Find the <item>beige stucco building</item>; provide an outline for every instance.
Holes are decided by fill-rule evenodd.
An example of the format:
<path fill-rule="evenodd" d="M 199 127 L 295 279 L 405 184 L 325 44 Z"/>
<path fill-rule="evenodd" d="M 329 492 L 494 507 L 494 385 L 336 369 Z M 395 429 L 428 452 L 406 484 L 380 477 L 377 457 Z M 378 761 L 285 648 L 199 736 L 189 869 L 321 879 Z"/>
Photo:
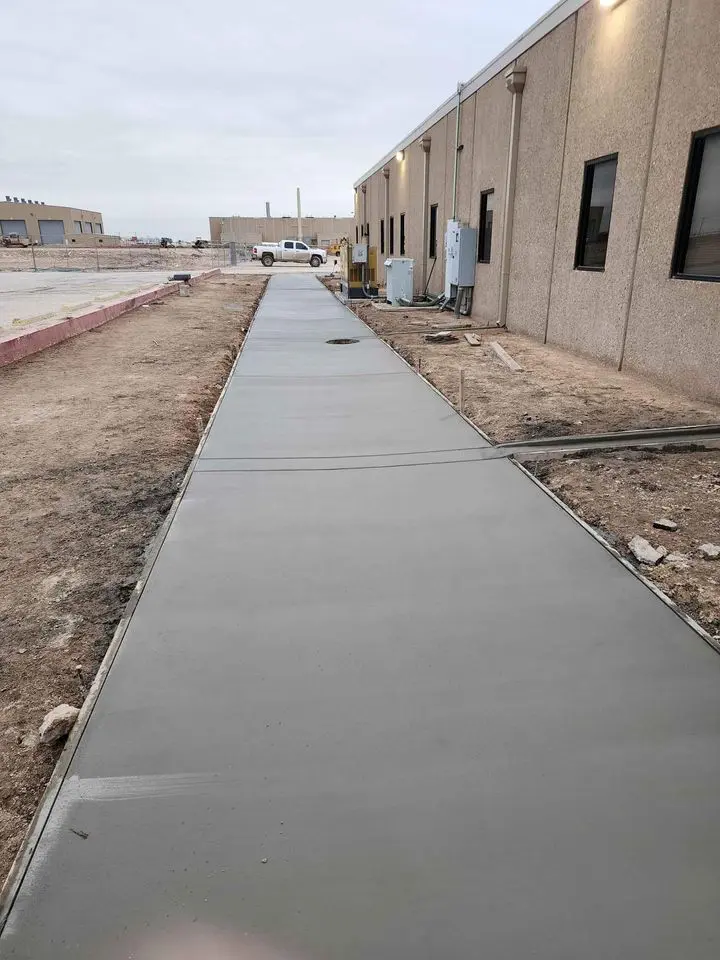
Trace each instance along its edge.
<path fill-rule="evenodd" d="M 67 244 L 85 245 L 102 242 L 108 240 L 104 233 L 102 214 L 99 212 L 45 204 L 21 199 L 15 200 L 6 198 L 0 205 L 0 235 L 7 235 L 15 232 L 39 244 Z"/>
<path fill-rule="evenodd" d="M 699 395 L 720 399 L 720 9 L 717 0 L 624 0 L 611 6 L 601 0 L 563 0 L 414 130 L 356 183 L 356 230 L 378 248 L 380 261 L 391 253 L 415 258 L 416 291 L 441 292 L 444 284 L 444 236 L 446 222 L 453 217 L 479 231 L 471 314 L 478 323 L 495 324 L 661 379 Z"/>
<path fill-rule="evenodd" d="M 297 238 L 297 217 L 263 217 L 259 218 L 232 216 L 230 217 L 210 217 L 210 238 L 213 243 L 234 242 L 245 245 L 275 242 Z M 302 239 L 309 244 L 324 247 L 343 238 L 349 238 L 354 231 L 355 220 L 351 217 L 304 217 L 302 219 Z"/>

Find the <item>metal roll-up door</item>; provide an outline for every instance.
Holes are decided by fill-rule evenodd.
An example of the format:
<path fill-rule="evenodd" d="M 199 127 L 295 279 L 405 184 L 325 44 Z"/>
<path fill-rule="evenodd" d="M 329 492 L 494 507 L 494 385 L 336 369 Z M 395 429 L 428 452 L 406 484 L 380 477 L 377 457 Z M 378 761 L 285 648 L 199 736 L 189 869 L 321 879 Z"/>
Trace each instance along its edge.
<path fill-rule="evenodd" d="M 42 244 L 62 244 L 65 238 L 64 227 L 64 222 L 61 220 L 39 220 L 38 222 Z"/>
<path fill-rule="evenodd" d="M 3 220 L 0 220 L 0 234 L 3 236 L 7 236 L 14 233 L 19 235 L 21 237 L 27 238 L 28 234 L 25 220 L 13 219 L 7 219 Z"/>

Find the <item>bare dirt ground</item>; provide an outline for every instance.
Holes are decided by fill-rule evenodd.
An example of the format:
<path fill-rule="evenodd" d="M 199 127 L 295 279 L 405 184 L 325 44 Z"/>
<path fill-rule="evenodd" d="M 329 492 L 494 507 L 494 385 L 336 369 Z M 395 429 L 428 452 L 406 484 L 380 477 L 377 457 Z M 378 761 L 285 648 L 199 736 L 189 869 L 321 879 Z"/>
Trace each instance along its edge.
<path fill-rule="evenodd" d="M 266 283 L 266 278 L 219 276 L 196 285 L 188 299 L 174 295 L 0 371 L 0 406 L 4 416 L 0 439 L 0 673 L 0 880 L 7 872 L 61 749 L 38 744 L 37 730 L 45 713 L 62 702 L 80 707 L 141 570 L 149 544 L 168 511 Z"/>
<path fill-rule="evenodd" d="M 161 269 L 202 271 L 225 266 L 229 261 L 229 251 L 224 248 L 213 248 L 198 250 L 192 248 L 126 247 L 103 247 L 93 248 L 56 246 L 34 247 L 36 267 L 40 270 L 76 270 L 95 271 L 99 265 L 101 270 L 124 269 L 138 270 L 142 269 L 155 270 Z M 27 271 L 33 269 L 33 252 L 30 248 L 12 247 L 0 247 L 0 271 Z"/>
<path fill-rule="evenodd" d="M 457 407 L 459 399 L 459 370 L 464 370 L 464 413 L 495 442 L 643 428 L 720 422 L 720 404 L 693 399 L 645 379 L 505 331 L 474 329 L 482 345 L 471 347 L 462 336 L 474 327 L 453 331 L 457 342 L 430 345 L 423 336 L 470 320 L 434 310 L 384 311 L 366 302 L 352 307 L 367 324 L 440 390 Z M 596 453 L 527 464 L 538 477 L 712 635 L 720 634 L 720 561 L 703 560 L 696 548 L 706 542 L 720 544 L 720 450 L 675 450 L 671 447 L 661 451 L 624 450 L 617 453 Z M 637 534 L 682 556 L 679 560 L 664 560 L 656 567 L 638 566 L 626 545 Z M 491 341 L 499 342 L 524 369 L 515 373 L 502 364 L 490 347 Z M 668 517 L 679 525 L 674 534 L 652 528 L 652 520 Z M 339 281 L 329 278 L 323 281 L 332 291 L 339 289 Z"/>

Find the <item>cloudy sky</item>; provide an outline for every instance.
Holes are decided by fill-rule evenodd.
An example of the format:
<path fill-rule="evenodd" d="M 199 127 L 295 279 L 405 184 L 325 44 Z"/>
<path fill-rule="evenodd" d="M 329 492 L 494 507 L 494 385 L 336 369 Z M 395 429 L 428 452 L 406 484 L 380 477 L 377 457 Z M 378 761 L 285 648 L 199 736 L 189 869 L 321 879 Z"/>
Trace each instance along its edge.
<path fill-rule="evenodd" d="M 352 214 L 352 182 L 439 104 L 551 6 L 550 0 L 454 0 L 373 0 L 319 4 L 287 0 L 4 0 L 0 26 L 0 196 L 7 194 L 103 211 L 106 232 L 191 238 L 208 235 L 208 215 L 264 215 L 266 199 L 276 215 L 293 214 L 296 184 L 302 187 L 304 212 L 315 216 Z"/>

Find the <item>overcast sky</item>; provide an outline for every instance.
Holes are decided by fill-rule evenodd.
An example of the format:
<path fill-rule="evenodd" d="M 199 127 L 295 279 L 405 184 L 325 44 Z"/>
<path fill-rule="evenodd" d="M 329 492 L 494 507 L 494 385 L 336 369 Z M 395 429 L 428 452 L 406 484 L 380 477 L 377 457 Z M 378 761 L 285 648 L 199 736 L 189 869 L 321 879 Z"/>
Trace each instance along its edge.
<path fill-rule="evenodd" d="M 352 214 L 352 182 L 464 82 L 549 8 L 551 0 L 454 0 L 374 0 L 318 4 L 286 0 L 3 0 L 0 28 L 0 196 L 7 194 L 102 211 L 107 233 L 171 236 L 185 240 L 208 235 L 208 215 L 264 215 L 266 199 L 274 215 L 294 214 L 296 184 L 302 188 L 304 213 L 318 216 Z"/>

